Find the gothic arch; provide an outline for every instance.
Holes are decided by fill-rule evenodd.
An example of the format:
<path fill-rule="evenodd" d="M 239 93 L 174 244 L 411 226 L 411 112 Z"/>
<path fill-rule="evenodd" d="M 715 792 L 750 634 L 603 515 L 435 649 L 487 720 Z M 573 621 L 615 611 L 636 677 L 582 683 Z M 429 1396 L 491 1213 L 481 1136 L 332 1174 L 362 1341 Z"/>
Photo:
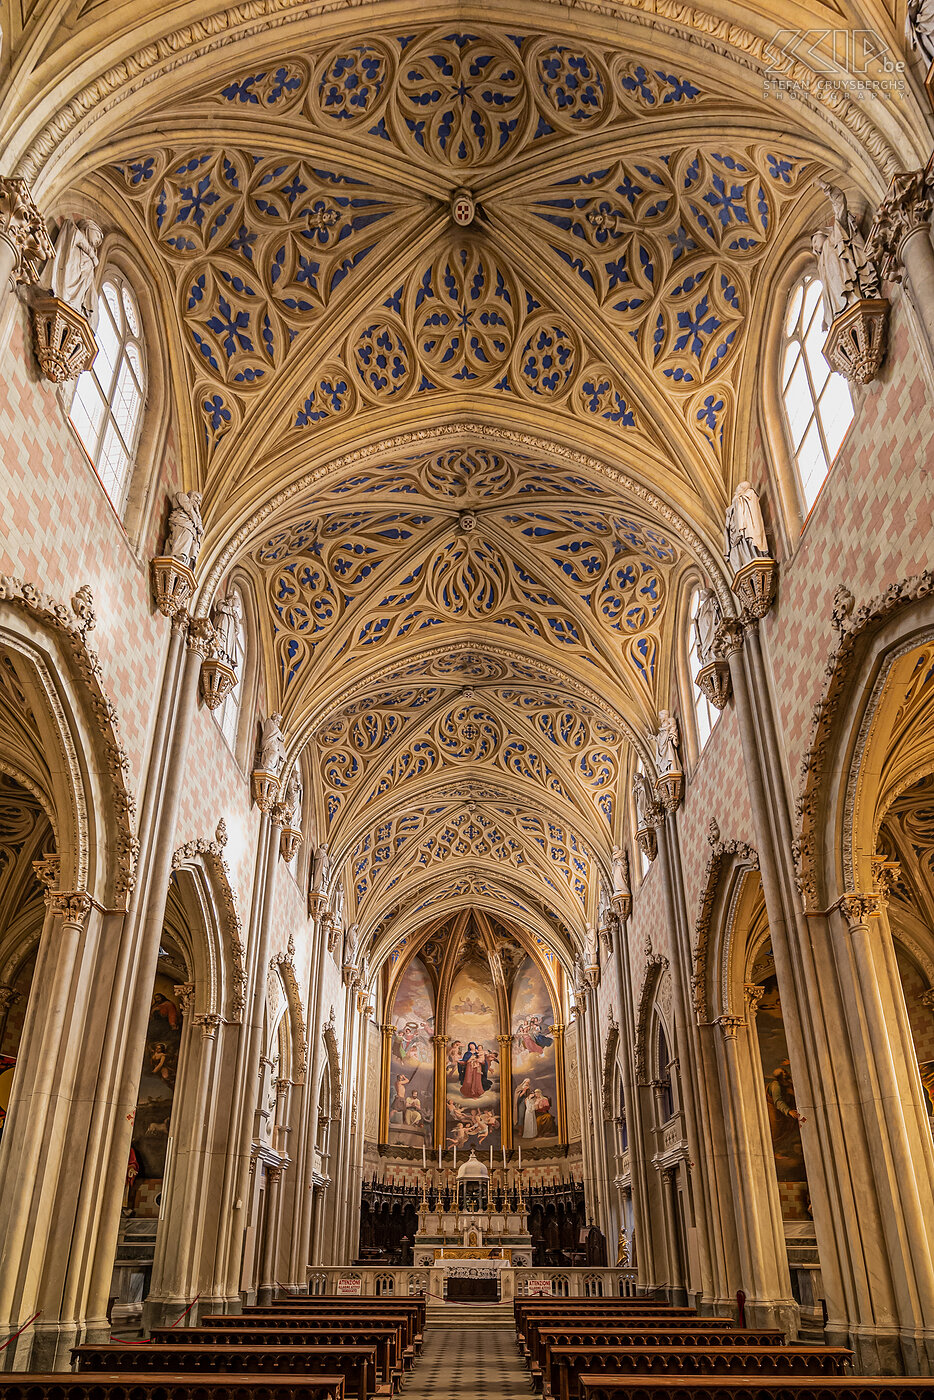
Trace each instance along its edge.
<path fill-rule="evenodd" d="M 323 1029 L 322 1038 L 324 1043 L 326 1062 L 324 1072 L 328 1075 L 329 1091 L 329 1110 L 332 1121 L 340 1118 L 343 1108 L 342 1083 L 340 1057 L 334 1023 L 333 1008 L 331 1008 L 329 1018 Z"/>
<path fill-rule="evenodd" d="M 101 686 L 102 663 L 87 644 L 86 634 L 93 622 L 93 601 L 88 589 L 75 594 L 71 611 L 23 581 L 4 577 L 0 581 L 0 644 L 3 688 L 0 743 L 3 753 L 0 769 L 34 795 L 48 815 L 55 837 L 57 868 L 48 878 L 61 890 L 87 891 L 103 908 L 124 910 L 134 882 L 138 844 L 134 832 L 135 802 L 129 787 L 129 763 L 117 733 L 115 708 Z"/>
<path fill-rule="evenodd" d="M 654 954 L 649 957 L 637 1011 L 635 1030 L 634 1065 L 637 1084 L 644 1085 L 650 1081 L 650 1068 L 652 1061 L 653 1049 L 649 1042 L 652 1023 L 652 1014 L 663 976 L 669 970 L 669 961 L 661 954 Z"/>
<path fill-rule="evenodd" d="M 758 870 L 758 854 L 751 846 L 739 841 L 724 842 L 717 840 L 714 845 L 706 867 L 698 914 L 695 924 L 694 965 L 692 980 L 695 1014 L 701 1024 L 724 1014 L 732 1014 L 734 997 L 733 974 L 735 932 L 739 924 L 739 906 L 747 891 L 747 886 Z"/>
<path fill-rule="evenodd" d="M 278 955 L 271 960 L 270 969 L 278 972 L 286 1003 L 284 1014 L 288 1019 L 288 1034 L 284 1039 L 289 1053 L 287 1063 L 283 1063 L 280 1051 L 280 1073 L 282 1077 L 290 1079 L 293 1084 L 304 1084 L 307 1067 L 307 1045 L 304 1012 L 291 949 L 288 953 Z"/>
<path fill-rule="evenodd" d="M 197 937 L 192 937 L 195 928 L 190 927 L 187 939 L 184 930 L 176 930 L 188 958 L 195 989 L 196 1014 L 222 1018 L 238 1024 L 242 1019 L 246 976 L 241 922 L 229 868 L 225 859 L 226 829 L 222 822 L 214 840 L 198 839 L 184 844 L 173 854 L 172 869 L 180 890 L 188 893 L 193 909 L 200 913 Z"/>
<path fill-rule="evenodd" d="M 886 811 L 899 794 L 934 769 L 934 730 L 923 668 L 915 675 L 915 667 L 934 643 L 934 573 L 929 571 L 896 584 L 855 611 L 850 596 L 839 595 L 834 617 L 839 639 L 825 666 L 827 678 L 814 714 L 808 748 L 801 765 L 802 785 L 795 806 L 800 826 L 794 848 L 799 887 L 807 911 L 825 910 L 845 893 L 872 894 L 876 885 L 873 867 L 879 828 Z"/>

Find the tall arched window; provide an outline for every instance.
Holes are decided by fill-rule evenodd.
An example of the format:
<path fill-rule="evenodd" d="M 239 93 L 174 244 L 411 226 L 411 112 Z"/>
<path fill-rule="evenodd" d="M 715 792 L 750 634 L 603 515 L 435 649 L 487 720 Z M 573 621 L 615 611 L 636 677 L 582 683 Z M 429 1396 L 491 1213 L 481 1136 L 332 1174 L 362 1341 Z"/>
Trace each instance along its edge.
<path fill-rule="evenodd" d="M 227 594 L 228 599 L 238 599 L 237 625 L 231 627 L 227 635 L 227 660 L 234 670 L 236 677 L 234 687 L 213 714 L 230 749 L 236 754 L 237 739 L 243 690 L 243 684 L 246 661 L 245 631 L 243 621 L 245 614 L 242 594 L 236 587 L 232 587 Z"/>
<path fill-rule="evenodd" d="M 115 268 L 109 268 L 102 279 L 95 331 L 98 351 L 92 366 L 78 377 L 68 415 L 116 511 L 122 515 L 129 485 L 130 469 L 138 440 L 146 388 L 145 358 L 137 303 L 127 282 Z"/>
<path fill-rule="evenodd" d="M 695 625 L 700 597 L 700 590 L 696 587 L 691 595 L 689 611 L 688 653 L 690 661 L 690 670 L 698 752 L 702 751 L 720 714 L 710 703 L 702 691 L 697 687 L 696 678 L 702 667 L 701 659 L 697 647 L 697 634 Z"/>
<path fill-rule="evenodd" d="M 791 291 L 784 322 L 781 367 L 781 393 L 793 453 L 806 506 L 809 511 L 834 460 L 854 415 L 852 399 L 846 379 L 831 370 L 822 352 L 826 331 L 823 326 L 822 285 L 814 270 L 810 270 L 802 276 Z"/>

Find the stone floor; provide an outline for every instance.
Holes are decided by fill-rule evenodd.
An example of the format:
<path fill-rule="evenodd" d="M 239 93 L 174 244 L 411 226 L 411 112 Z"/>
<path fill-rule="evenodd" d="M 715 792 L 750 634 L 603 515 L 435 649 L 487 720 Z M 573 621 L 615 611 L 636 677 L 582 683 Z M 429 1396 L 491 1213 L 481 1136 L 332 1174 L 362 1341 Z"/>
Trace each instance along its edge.
<path fill-rule="evenodd" d="M 511 1305 L 451 1305 L 429 1305 L 422 1354 L 404 1391 L 406 1400 L 418 1400 L 422 1397 L 487 1397 L 491 1400 L 528 1400 L 532 1392 L 529 1374 L 519 1357 L 515 1339 L 515 1323 Z"/>

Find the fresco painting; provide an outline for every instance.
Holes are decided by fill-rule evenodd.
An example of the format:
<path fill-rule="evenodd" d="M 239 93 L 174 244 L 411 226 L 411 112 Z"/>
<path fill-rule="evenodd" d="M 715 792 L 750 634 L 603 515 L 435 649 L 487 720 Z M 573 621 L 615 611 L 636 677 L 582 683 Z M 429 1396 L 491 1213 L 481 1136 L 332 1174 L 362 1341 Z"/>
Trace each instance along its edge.
<path fill-rule="evenodd" d="M 765 988 L 756 1012 L 756 1028 L 763 1074 L 763 1089 L 768 1117 L 783 1217 L 787 1219 L 811 1218 L 801 1132 L 781 1006 L 770 943 L 757 955 L 752 980 Z"/>
<path fill-rule="evenodd" d="M 135 1186 L 127 1195 L 127 1210 L 137 1207 L 134 1213 L 158 1214 L 158 1192 L 164 1176 L 183 1026 L 183 1013 L 171 978 L 157 973 L 153 991 L 132 1141 L 131 1165 L 136 1167 Z"/>
<path fill-rule="evenodd" d="M 514 1143 L 530 1144 L 559 1139 L 556 1053 L 553 1029 L 553 1007 L 544 979 L 533 959 L 528 956 L 518 969 L 512 991 L 512 1106 Z"/>
<path fill-rule="evenodd" d="M 392 1039 L 389 1084 L 389 1143 L 395 1145 L 430 1145 L 432 1140 L 434 1081 L 432 1037 L 434 1033 L 434 999 L 431 979 L 423 962 L 417 956 L 405 971 L 397 989 L 393 1005 L 392 1020 L 395 1029 Z"/>
<path fill-rule="evenodd" d="M 452 986 L 447 1020 L 446 1117 L 446 1146 L 465 1150 L 476 1149 L 479 1154 L 501 1148 L 501 1117 L 498 1021 L 492 977 L 486 962 L 474 958 L 459 971 Z"/>

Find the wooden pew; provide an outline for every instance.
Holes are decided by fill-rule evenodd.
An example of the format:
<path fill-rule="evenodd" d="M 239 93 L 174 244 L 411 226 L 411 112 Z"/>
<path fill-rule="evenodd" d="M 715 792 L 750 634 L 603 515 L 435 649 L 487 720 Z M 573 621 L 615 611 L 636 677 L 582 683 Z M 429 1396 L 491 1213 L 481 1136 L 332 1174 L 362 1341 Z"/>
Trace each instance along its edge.
<path fill-rule="evenodd" d="M 634 1383 L 632 1376 L 613 1378 L 581 1374 L 580 1379 L 581 1400 L 798 1400 L 803 1393 L 811 1400 L 930 1400 L 934 1393 L 934 1379 L 919 1379 L 907 1377 L 824 1377 L 803 1379 L 799 1376 L 777 1376 L 765 1378 L 753 1378 L 737 1375 L 714 1377 L 643 1377 Z"/>
<path fill-rule="evenodd" d="M 151 1343 L 159 1345 L 181 1343 L 206 1347 L 225 1345 L 291 1347 L 295 1346 L 343 1344 L 376 1346 L 379 1354 L 379 1378 L 400 1384 L 406 1364 L 401 1324 L 389 1322 L 381 1325 L 343 1318 L 327 1320 L 309 1317 L 301 1328 L 284 1328 L 276 1324 L 247 1326 L 237 1325 L 250 1319 L 238 1319 L 231 1327 L 163 1328 L 153 1329 L 150 1335 Z"/>
<path fill-rule="evenodd" d="M 774 1347 L 717 1347 L 696 1349 L 692 1347 L 621 1347 L 587 1346 L 556 1346 L 548 1348 L 548 1368 L 544 1378 L 544 1394 L 559 1400 L 579 1400 L 579 1375 L 608 1377 L 658 1375 L 669 1377 L 677 1374 L 720 1375 L 748 1373 L 770 1379 L 773 1375 L 798 1374 L 811 1378 L 844 1374 L 853 1354 L 847 1348 L 782 1346 Z"/>
<path fill-rule="evenodd" d="M 329 1296 L 308 1297 L 300 1295 L 266 1305 L 256 1305 L 244 1308 L 242 1316 L 273 1317 L 284 1315 L 305 1317 L 311 1314 L 332 1314 L 336 1311 L 354 1316 L 361 1315 L 375 1322 L 386 1313 L 407 1318 L 407 1344 L 421 1350 L 427 1305 L 422 1299 L 368 1298 Z M 210 1324 L 210 1315 L 201 1318 L 201 1325 Z"/>
<path fill-rule="evenodd" d="M 517 1337 L 521 1344 L 525 1339 L 529 1323 L 540 1317 L 552 1316 L 570 1319 L 583 1318 L 593 1316 L 601 1319 L 610 1317 L 631 1318 L 654 1317 L 676 1320 L 680 1318 L 692 1319 L 698 1316 L 696 1310 L 688 1307 L 673 1307 L 667 1304 L 659 1304 L 643 1299 L 611 1299 L 549 1299 L 529 1301 L 522 1300 L 522 1306 L 517 1302 L 515 1311 Z"/>
<path fill-rule="evenodd" d="M 553 1346 L 589 1345 L 611 1350 L 620 1347 L 652 1347 L 678 1346 L 694 1348 L 780 1346 L 786 1341 L 783 1333 L 773 1330 L 741 1331 L 733 1326 L 702 1326 L 700 1322 L 712 1323 L 708 1319 L 677 1326 L 653 1325 L 644 1326 L 638 1322 L 627 1325 L 611 1319 L 602 1324 L 596 1322 L 535 1324 L 530 1330 L 529 1365 L 535 1385 L 541 1385 L 543 1373 L 548 1369 L 547 1349 Z"/>
<path fill-rule="evenodd" d="M 403 1352 L 408 1364 L 412 1364 L 422 1345 L 422 1334 L 417 1329 L 417 1320 L 412 1313 L 404 1310 L 381 1309 L 377 1311 L 355 1308 L 344 1308 L 335 1303 L 324 1309 L 306 1310 L 296 1313 L 255 1311 L 247 1308 L 239 1315 L 205 1315 L 200 1322 L 200 1327 L 258 1327 L 271 1326 L 283 1330 L 299 1330 L 316 1325 L 377 1326 L 397 1326 L 400 1330 Z"/>
<path fill-rule="evenodd" d="M 250 1374 L 261 1385 L 268 1372 L 291 1375 L 342 1374 L 345 1379 L 345 1396 L 354 1400 L 371 1400 L 372 1396 L 391 1395 L 391 1385 L 377 1380 L 378 1355 L 376 1346 L 330 1345 L 293 1347 L 187 1346 L 182 1342 L 169 1345 L 81 1345 L 72 1350 L 76 1369 L 83 1374 L 94 1372 L 132 1372 L 138 1377 L 150 1372 L 196 1372 L 209 1375 Z"/>
<path fill-rule="evenodd" d="M 73 1374 L 55 1373 L 0 1373 L 0 1400 L 142 1400 L 147 1388 L 146 1377 L 135 1373 L 106 1373 Z M 189 1373 L 161 1373 L 152 1379 L 152 1387 L 162 1396 L 170 1395 L 173 1400 L 232 1400 L 256 1400 L 256 1378 Z M 340 1374 L 318 1374 L 298 1377 L 262 1376 L 263 1400 L 345 1400 L 351 1393 L 345 1389 L 345 1377 Z"/>
<path fill-rule="evenodd" d="M 537 1361 L 541 1335 L 570 1329 L 573 1334 L 567 1341 L 586 1341 L 586 1332 L 616 1330 L 622 1335 L 646 1335 L 647 1341 L 617 1342 L 616 1345 L 672 1345 L 691 1344 L 695 1338 L 735 1333 L 740 1339 L 751 1334 L 739 1331 L 737 1324 L 728 1319 L 685 1317 L 670 1319 L 656 1315 L 637 1316 L 630 1318 L 611 1314 L 605 1317 L 596 1315 L 568 1316 L 562 1313 L 543 1316 L 528 1320 L 525 1344 L 526 1361 L 532 1364 Z M 781 1345 L 785 1339 L 783 1334 L 773 1331 L 757 1333 L 768 1338 L 767 1344 Z"/>

